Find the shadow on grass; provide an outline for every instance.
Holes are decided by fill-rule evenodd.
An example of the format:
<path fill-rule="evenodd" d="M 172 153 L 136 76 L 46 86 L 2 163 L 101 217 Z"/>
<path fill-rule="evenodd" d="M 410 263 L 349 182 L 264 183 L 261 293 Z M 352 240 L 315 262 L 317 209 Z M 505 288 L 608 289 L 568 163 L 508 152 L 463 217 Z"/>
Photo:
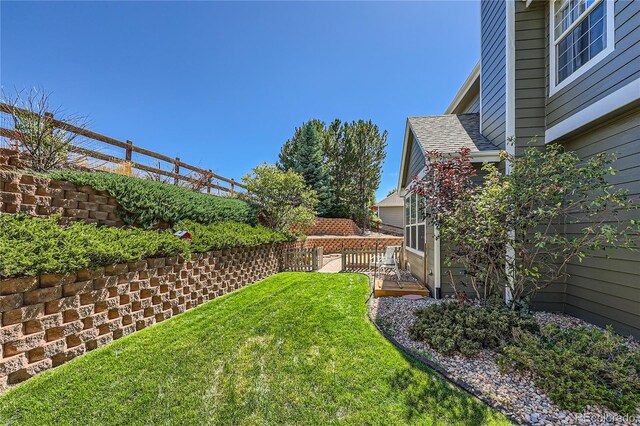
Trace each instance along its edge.
<path fill-rule="evenodd" d="M 411 423 L 425 413 L 430 413 L 437 419 L 447 423 L 454 422 L 458 424 L 475 425 L 489 424 L 494 420 L 498 420 L 499 416 L 493 413 L 491 408 L 485 405 L 479 400 L 454 386 L 438 376 L 433 370 L 416 360 L 399 351 L 403 356 L 413 367 L 394 372 L 389 378 L 390 383 L 393 390 L 402 394 L 406 408 L 404 415 L 407 422 Z M 416 369 L 421 370 L 429 375 L 427 383 L 419 378 Z"/>

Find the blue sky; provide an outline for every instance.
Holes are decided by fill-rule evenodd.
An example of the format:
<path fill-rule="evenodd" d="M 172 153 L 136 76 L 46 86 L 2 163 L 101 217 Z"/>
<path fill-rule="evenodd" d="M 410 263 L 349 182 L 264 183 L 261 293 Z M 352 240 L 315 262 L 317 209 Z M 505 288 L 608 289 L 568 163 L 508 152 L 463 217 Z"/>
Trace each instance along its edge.
<path fill-rule="evenodd" d="M 383 197 L 397 182 L 406 116 L 442 114 L 477 61 L 479 53 L 479 2 L 469 1 L 381 2 L 236 2 L 17 2 L 1 1 L 0 82 L 5 90 L 38 86 L 52 92 L 52 105 L 61 105 L 66 111 L 90 116 L 92 130 L 172 156 L 238 179 L 259 162 L 275 162 L 282 143 L 293 134 L 294 128 L 310 118 L 351 120 L 370 119 L 389 132 L 387 155 L 378 196 Z"/>

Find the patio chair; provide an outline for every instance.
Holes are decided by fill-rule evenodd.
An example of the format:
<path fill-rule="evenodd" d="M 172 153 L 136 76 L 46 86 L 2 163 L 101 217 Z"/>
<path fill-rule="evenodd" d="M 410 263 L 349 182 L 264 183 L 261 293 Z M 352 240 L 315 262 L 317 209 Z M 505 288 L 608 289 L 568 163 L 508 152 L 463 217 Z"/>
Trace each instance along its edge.
<path fill-rule="evenodd" d="M 383 255 L 374 261 L 372 266 L 376 267 L 376 273 L 379 271 L 388 271 L 390 270 L 395 273 L 398 284 L 400 288 L 402 288 L 399 267 L 394 255 L 399 246 L 387 246 Z"/>

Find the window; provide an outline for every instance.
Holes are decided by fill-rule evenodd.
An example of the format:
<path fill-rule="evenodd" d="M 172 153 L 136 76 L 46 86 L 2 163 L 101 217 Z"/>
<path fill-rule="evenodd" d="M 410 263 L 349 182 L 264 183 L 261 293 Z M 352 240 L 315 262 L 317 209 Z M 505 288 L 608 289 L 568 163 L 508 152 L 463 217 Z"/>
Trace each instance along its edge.
<path fill-rule="evenodd" d="M 408 194 L 405 198 L 405 246 L 411 250 L 424 253 L 425 243 L 425 223 L 423 215 L 421 211 L 420 204 L 423 199 L 414 194 Z"/>
<path fill-rule="evenodd" d="M 605 56 L 613 50 L 613 0 L 557 0 L 552 3 L 551 12 L 551 47 L 552 51 L 551 60 L 551 94 L 570 83 Z"/>

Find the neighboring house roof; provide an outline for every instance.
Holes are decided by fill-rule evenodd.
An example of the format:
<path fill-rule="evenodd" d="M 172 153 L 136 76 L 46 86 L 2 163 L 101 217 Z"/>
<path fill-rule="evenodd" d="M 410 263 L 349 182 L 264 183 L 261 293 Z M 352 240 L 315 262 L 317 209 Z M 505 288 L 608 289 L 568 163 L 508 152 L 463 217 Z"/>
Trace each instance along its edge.
<path fill-rule="evenodd" d="M 425 152 L 434 150 L 446 153 L 454 153 L 465 147 L 470 149 L 471 153 L 485 151 L 494 151 L 499 149 L 480 133 L 479 120 L 479 113 L 471 113 L 469 114 L 454 114 L 431 116 L 409 117 L 408 122 L 418 142 Z"/>
<path fill-rule="evenodd" d="M 381 207 L 402 207 L 404 206 L 404 202 L 403 200 L 397 192 L 394 192 L 394 193 L 390 195 L 376 204 L 376 206 Z"/>

